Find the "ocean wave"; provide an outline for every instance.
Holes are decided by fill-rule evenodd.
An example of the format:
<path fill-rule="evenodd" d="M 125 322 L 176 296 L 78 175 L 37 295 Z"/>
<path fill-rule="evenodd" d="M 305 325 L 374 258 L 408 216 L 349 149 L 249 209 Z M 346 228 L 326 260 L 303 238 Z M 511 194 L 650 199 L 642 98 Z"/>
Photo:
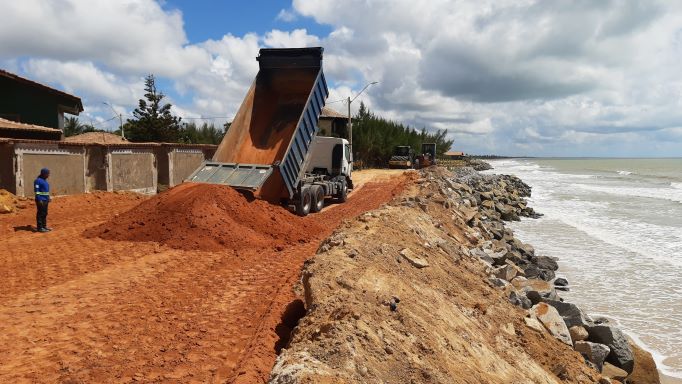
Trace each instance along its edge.
<path fill-rule="evenodd" d="M 621 170 L 620 170 L 616 172 L 620 175 L 631 175 L 632 173 L 631 171 Z"/>
<path fill-rule="evenodd" d="M 682 182 L 671 182 L 670 185 L 673 188 L 678 189 L 682 189 Z"/>
<path fill-rule="evenodd" d="M 667 200 L 675 202 L 682 203 L 682 188 L 661 188 L 639 187 L 627 187 L 605 186 L 585 184 L 575 184 L 575 186 L 587 191 L 599 192 L 622 196 L 633 197 L 637 197 L 657 199 Z"/>

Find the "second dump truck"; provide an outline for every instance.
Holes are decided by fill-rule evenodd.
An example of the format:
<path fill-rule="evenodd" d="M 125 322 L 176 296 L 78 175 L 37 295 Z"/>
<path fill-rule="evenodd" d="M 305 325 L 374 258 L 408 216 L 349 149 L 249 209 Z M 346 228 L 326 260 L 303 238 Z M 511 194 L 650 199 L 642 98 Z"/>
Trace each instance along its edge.
<path fill-rule="evenodd" d="M 259 198 L 293 207 L 298 215 L 304 216 L 311 212 L 319 212 L 323 207 L 327 198 L 334 198 L 340 202 L 345 202 L 349 190 L 353 188 L 352 175 L 352 152 L 348 141 L 342 138 L 316 137 L 318 130 L 317 122 L 328 95 L 328 89 L 322 69 L 323 47 L 309 48 L 261 49 L 258 57 L 259 71 L 226 134 L 211 161 L 205 162 L 189 177 L 187 181 L 221 184 L 242 190 L 250 191 Z"/>

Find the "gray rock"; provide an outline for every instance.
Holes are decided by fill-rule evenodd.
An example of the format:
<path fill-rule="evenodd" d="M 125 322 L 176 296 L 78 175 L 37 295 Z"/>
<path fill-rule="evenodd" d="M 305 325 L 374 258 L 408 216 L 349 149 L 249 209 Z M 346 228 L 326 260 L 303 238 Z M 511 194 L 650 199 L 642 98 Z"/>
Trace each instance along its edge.
<path fill-rule="evenodd" d="M 540 321 L 533 317 L 529 318 L 530 317 L 525 317 L 524 320 L 527 326 L 532 329 L 540 333 L 544 333 L 547 331 L 546 330 Z"/>
<path fill-rule="evenodd" d="M 628 372 L 609 363 L 605 362 L 601 372 L 603 376 L 622 382 L 627 378 Z"/>
<path fill-rule="evenodd" d="M 542 297 L 538 291 L 531 290 L 526 292 L 526 297 L 530 300 L 533 305 L 537 304 L 541 302 L 543 298 Z"/>
<path fill-rule="evenodd" d="M 407 260 L 410 264 L 419 269 L 424 268 L 430 266 L 427 260 L 421 256 L 417 254 L 408 248 L 405 248 L 400 251 L 400 255 Z"/>
<path fill-rule="evenodd" d="M 589 341 L 607 345 L 611 350 L 606 360 L 617 367 L 625 370 L 628 374 L 633 372 L 634 366 L 634 356 L 626 337 L 620 329 L 607 325 L 593 325 L 586 327 L 589 334 Z"/>
<path fill-rule="evenodd" d="M 511 281 L 517 274 L 517 271 L 513 266 L 509 265 L 505 265 L 495 269 L 493 272 L 497 278 L 502 279 L 507 281 Z"/>
<path fill-rule="evenodd" d="M 553 283 L 554 283 L 555 287 L 558 286 L 565 287 L 569 285 L 567 279 L 563 278 L 559 277 L 561 278 L 556 278 Z"/>
<path fill-rule="evenodd" d="M 482 250 L 477 248 L 473 249 L 472 248 L 469 252 L 471 256 L 477 257 L 482 260 L 491 265 L 495 262 L 495 260 Z"/>
<path fill-rule="evenodd" d="M 535 256 L 531 258 L 531 262 L 536 265 L 537 265 L 539 269 L 541 269 L 555 271 L 558 269 L 558 265 L 556 261 L 550 257 L 546 256 Z"/>
<path fill-rule="evenodd" d="M 542 302 L 535 305 L 531 308 L 531 314 L 539 320 L 552 335 L 560 341 L 570 346 L 573 345 L 570 333 L 564 321 L 555 308 L 545 303 Z"/>
<path fill-rule="evenodd" d="M 530 258 L 531 257 L 533 257 L 535 253 L 534 247 L 529 244 L 524 244 L 519 247 L 518 248 L 518 249 L 521 253 L 522 254 Z"/>
<path fill-rule="evenodd" d="M 541 279 L 545 281 L 551 281 L 554 279 L 555 275 L 553 271 L 548 269 L 543 269 L 534 264 L 529 264 L 524 267 L 524 273 L 526 277 L 531 278 L 537 278 Z"/>
<path fill-rule="evenodd" d="M 559 313 L 562 317 L 568 327 L 578 326 L 587 327 L 593 324 L 592 320 L 578 307 L 574 304 L 546 298 L 544 297 L 542 301 L 556 308 Z"/>
<path fill-rule="evenodd" d="M 532 303 L 526 296 L 515 291 L 511 291 L 510 295 L 509 296 L 509 301 L 514 305 L 519 306 L 524 309 L 529 309 L 532 307 Z"/>
<path fill-rule="evenodd" d="M 488 280 L 491 285 L 495 287 L 502 288 L 506 287 L 506 286 L 510 284 L 506 281 L 505 280 L 494 277 L 492 277 L 488 279 Z"/>
<path fill-rule="evenodd" d="M 580 326 L 571 326 L 573 327 L 569 327 L 569 332 L 573 341 L 575 342 L 587 340 L 589 336 L 588 332 L 587 331 L 584 327 Z"/>
<path fill-rule="evenodd" d="M 606 345 L 597 343 L 593 343 L 588 341 L 576 341 L 574 348 L 577 352 L 581 353 L 584 356 L 597 367 L 597 370 L 601 372 L 604 362 L 606 358 L 610 352 L 610 348 Z"/>

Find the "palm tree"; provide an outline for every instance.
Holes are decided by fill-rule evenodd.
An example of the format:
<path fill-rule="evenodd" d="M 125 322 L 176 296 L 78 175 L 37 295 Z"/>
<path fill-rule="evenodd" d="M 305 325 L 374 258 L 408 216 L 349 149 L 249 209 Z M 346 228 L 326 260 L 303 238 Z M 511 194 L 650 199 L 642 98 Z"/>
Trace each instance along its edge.
<path fill-rule="evenodd" d="M 85 125 L 81 124 L 77 117 L 66 117 L 63 130 L 64 136 L 68 137 L 77 135 L 82 133 L 85 129 Z"/>

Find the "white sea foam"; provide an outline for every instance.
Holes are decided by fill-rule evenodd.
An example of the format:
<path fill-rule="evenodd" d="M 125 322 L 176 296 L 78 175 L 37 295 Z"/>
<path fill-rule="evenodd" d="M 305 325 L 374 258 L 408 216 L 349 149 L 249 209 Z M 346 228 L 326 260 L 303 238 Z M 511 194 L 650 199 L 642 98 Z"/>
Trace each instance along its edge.
<path fill-rule="evenodd" d="M 682 221 L 676 219 L 682 215 L 682 182 L 677 181 L 656 185 L 657 180 L 633 169 L 630 177 L 610 177 L 598 170 L 599 162 L 589 165 L 596 168 L 595 175 L 585 169 L 571 169 L 568 162 L 516 160 L 494 165 L 496 169 L 492 173 L 510 173 L 518 176 L 533 188 L 530 205 L 545 216 L 538 220 L 524 220 L 510 225 L 521 240 L 531 242 L 539 253 L 560 258 L 560 272 L 571 281 L 573 291 L 562 294 L 566 299 L 584 307 L 594 316 L 601 313 L 618 321 L 625 331 L 640 336 L 641 341 L 653 354 L 661 370 L 668 375 L 682 377 L 682 308 L 680 304 L 682 289 L 678 283 L 682 270 L 682 258 L 674 257 L 682 253 Z M 643 287 L 647 288 L 647 295 L 636 295 Z"/>
<path fill-rule="evenodd" d="M 579 188 L 595 192 L 599 192 L 623 196 L 670 200 L 674 202 L 682 202 L 682 188 L 664 188 L 613 186 L 585 184 L 574 184 Z"/>
<path fill-rule="evenodd" d="M 631 171 L 621 170 L 620 170 L 616 172 L 620 175 L 631 175 L 632 173 Z"/>

